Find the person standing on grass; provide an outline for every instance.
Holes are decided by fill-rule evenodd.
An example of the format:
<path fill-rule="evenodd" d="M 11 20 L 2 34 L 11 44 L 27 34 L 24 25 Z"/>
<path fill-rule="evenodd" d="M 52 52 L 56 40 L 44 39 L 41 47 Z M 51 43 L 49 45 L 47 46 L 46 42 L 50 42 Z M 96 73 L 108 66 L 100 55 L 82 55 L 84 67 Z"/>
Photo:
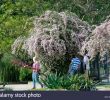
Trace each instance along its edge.
<path fill-rule="evenodd" d="M 69 68 L 69 71 L 68 72 L 71 76 L 74 75 L 79 72 L 81 63 L 79 58 L 75 56 L 76 57 L 72 58 Z"/>
<path fill-rule="evenodd" d="M 41 86 L 43 89 L 43 85 L 39 80 L 39 75 L 40 67 L 40 63 L 38 59 L 39 58 L 35 56 L 34 58 L 33 56 L 33 63 L 34 61 L 32 68 L 33 72 L 32 70 L 32 75 L 33 85 L 33 89 L 37 88 L 36 87 L 36 83 L 38 82 Z"/>

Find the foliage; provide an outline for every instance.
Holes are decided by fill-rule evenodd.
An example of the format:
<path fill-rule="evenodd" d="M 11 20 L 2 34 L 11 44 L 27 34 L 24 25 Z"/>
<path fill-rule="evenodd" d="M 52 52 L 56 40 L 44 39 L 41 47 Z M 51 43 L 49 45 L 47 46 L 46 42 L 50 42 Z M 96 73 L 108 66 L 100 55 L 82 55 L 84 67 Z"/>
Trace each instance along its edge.
<path fill-rule="evenodd" d="M 30 18 L 29 14 L 31 15 L 31 13 L 28 13 L 29 11 L 28 9 L 31 3 L 33 4 L 33 5 L 30 6 L 33 7 L 34 4 L 32 2 L 29 2 L 29 0 L 28 1 L 28 2 L 21 1 L 17 1 L 16 3 L 11 2 L 11 0 L 3 0 L 2 2 L 1 0 L 0 13 L 0 41 L 1 39 L 0 46 L 0 52 L 2 52 L 3 53 L 8 51 L 11 50 L 11 45 L 14 40 L 20 35 L 24 35 L 28 34 L 28 32 L 32 26 L 32 18 Z M 34 8 L 36 7 L 32 8 L 33 9 L 36 9 Z"/>
<path fill-rule="evenodd" d="M 73 84 L 71 85 L 70 90 L 74 90 L 79 91 L 77 90 L 86 91 L 90 91 L 91 89 L 91 91 L 95 89 L 95 85 L 92 80 L 86 79 L 84 76 L 80 75 L 81 76 L 77 75 L 73 77 L 72 80 Z"/>
<path fill-rule="evenodd" d="M 28 81 L 32 79 L 32 74 L 31 76 L 32 70 L 33 69 L 29 69 L 25 67 L 24 69 L 23 67 L 24 65 L 28 65 L 28 66 L 32 67 L 32 62 L 33 64 L 32 58 L 28 55 L 27 54 L 25 51 L 21 50 L 19 51 L 21 52 L 17 52 L 15 56 L 14 54 L 14 58 L 10 60 L 12 60 L 12 65 L 13 65 L 19 68 L 19 81 Z"/>
<path fill-rule="evenodd" d="M 16 66 L 12 65 L 11 60 L 13 57 L 12 55 L 8 54 L 4 54 L 4 55 L 0 62 L 0 81 L 3 82 L 12 82 L 19 81 L 19 70 Z"/>
<path fill-rule="evenodd" d="M 50 89 L 64 89 L 68 90 L 81 91 L 91 91 L 95 90 L 95 85 L 93 81 L 85 78 L 81 75 L 76 75 L 71 77 L 69 76 L 63 75 L 65 76 L 59 76 L 61 75 L 50 73 L 52 74 L 49 74 L 45 80 L 42 80 L 45 86 L 49 88 Z"/>
<path fill-rule="evenodd" d="M 47 79 L 42 79 L 41 77 L 41 79 L 44 85 L 48 87 L 48 88 L 55 89 L 61 88 L 60 85 L 60 75 L 50 73 L 46 78 Z"/>
<path fill-rule="evenodd" d="M 0 41 L 1 39 L 0 46 L 0 52 L 4 53 L 11 49 L 10 47 L 14 40 L 20 35 L 27 35 L 33 26 L 32 22 L 34 16 L 39 16 L 47 10 L 50 10 L 60 12 L 67 11 L 72 12 L 77 14 L 80 19 L 81 19 L 88 22 L 88 23 L 92 25 L 94 24 L 98 24 L 105 20 L 107 18 L 105 17 L 109 15 L 110 3 L 109 5 L 110 0 L 0 0 Z"/>
<path fill-rule="evenodd" d="M 89 51 L 90 56 L 91 54 L 91 58 L 92 58 L 98 54 L 100 51 L 100 55 L 103 57 L 105 54 L 106 53 L 109 51 L 110 51 L 110 39 L 109 41 L 110 35 L 110 20 L 108 19 L 104 22 L 100 24 L 102 25 L 96 26 L 96 27 L 93 31 L 91 35 L 87 40 L 86 42 L 85 40 L 83 47 L 82 45 L 82 49 L 86 49 L 85 48 Z"/>
<path fill-rule="evenodd" d="M 39 59 L 48 65 L 45 67 L 51 67 L 51 69 L 56 70 L 61 72 L 62 71 L 63 73 L 63 70 L 61 70 L 66 68 L 65 72 L 66 70 L 67 72 L 67 68 L 69 61 L 67 62 L 66 63 L 64 59 L 68 59 L 70 60 L 73 55 L 78 55 L 78 51 L 79 51 L 82 45 L 82 43 L 89 34 L 91 32 L 91 28 L 88 23 L 84 22 L 77 17 L 74 13 L 64 12 L 60 12 L 60 13 L 53 11 L 46 11 L 45 13 L 38 18 L 35 19 L 34 24 L 34 28 L 32 32 L 27 39 L 20 37 L 14 42 L 12 50 L 13 50 L 13 53 L 15 53 L 21 48 L 26 49 L 24 50 L 28 51 L 28 54 L 31 55 L 34 53 L 42 59 Z M 55 68 L 56 67 L 58 68 Z"/>
<path fill-rule="evenodd" d="M 32 79 L 32 77 L 30 76 L 32 76 L 31 73 L 32 75 L 32 71 L 28 69 L 25 69 L 21 68 L 20 71 L 19 80 L 22 81 L 28 81 Z"/>
<path fill-rule="evenodd" d="M 12 63 L 14 59 L 14 62 L 16 58 L 14 58 L 16 57 L 11 54 L 5 53 L 1 59 L 0 62 L 0 82 L 15 82 L 24 81 L 28 81 L 32 79 L 31 75 L 32 77 L 31 72 L 33 72 L 29 69 L 25 69 L 20 67 L 20 65 L 14 64 Z"/>
<path fill-rule="evenodd" d="M 19 36 L 26 36 L 29 34 L 33 27 L 33 20 L 35 16 L 39 16 L 45 12 L 45 11 L 50 10 L 59 12 L 63 12 L 66 11 L 75 13 L 81 20 L 86 21 L 90 24 L 93 25 L 95 24 L 98 25 L 103 21 L 107 18 L 106 17 L 110 14 L 109 8 L 110 10 L 110 3 L 109 5 L 110 0 L 0 0 L 0 58 L 5 52 L 9 52 L 9 54 L 11 50 L 11 46 L 15 39 Z M 45 68 L 45 70 L 53 69 L 51 67 L 51 66 L 55 66 L 57 67 L 53 70 L 57 69 L 60 71 L 65 72 L 65 67 L 67 72 L 69 62 L 70 64 L 70 59 L 67 58 L 71 58 L 66 55 L 62 57 L 60 57 L 60 60 L 56 59 L 53 58 L 55 57 L 48 57 L 48 58 L 50 62 L 47 61 L 47 57 L 41 56 L 40 57 L 43 66 L 47 66 L 50 68 Z M 98 43 L 97 43 L 92 42 L 92 38 L 91 37 L 90 43 L 92 43 L 89 47 L 91 48 L 87 49 L 90 51 L 94 51 L 94 50 L 98 45 Z M 26 55 L 22 52 L 21 52 L 16 56 L 19 57 L 20 55 L 20 58 L 24 59 Z M 92 36 L 94 41 L 96 41 L 95 37 L 99 36 L 93 34 L 94 36 Z M 52 64 L 53 60 L 54 61 L 59 63 L 54 63 Z M 95 55 L 96 51 L 91 54 Z M 104 43 L 109 43 L 104 40 Z M 98 51 L 102 51 L 101 49 L 99 50 L 95 50 Z M 93 45 L 93 48 L 94 49 L 91 50 L 91 49 Z M 89 43 L 88 40 L 87 38 L 87 43 Z M 100 41 L 104 39 L 101 38 Z M 63 52 L 62 54 L 66 53 L 62 51 Z M 58 66 L 63 66 L 63 68 L 61 67 Z M 95 45 L 96 44 L 96 47 L 94 47 Z M 104 30 L 106 31 L 105 28 Z M 66 61 L 66 65 L 65 63 Z M 108 49 L 108 46 L 107 47 Z M 65 59 L 66 58 L 68 59 Z"/>

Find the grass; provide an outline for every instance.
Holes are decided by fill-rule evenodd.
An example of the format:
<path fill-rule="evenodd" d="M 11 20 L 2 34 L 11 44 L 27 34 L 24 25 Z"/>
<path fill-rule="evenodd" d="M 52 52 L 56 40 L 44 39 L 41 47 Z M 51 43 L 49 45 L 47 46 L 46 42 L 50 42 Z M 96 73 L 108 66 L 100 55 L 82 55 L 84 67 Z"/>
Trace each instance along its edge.
<path fill-rule="evenodd" d="M 96 86 L 99 87 L 110 88 L 110 85 L 98 85 L 100 86 Z"/>
<path fill-rule="evenodd" d="M 98 91 L 103 90 L 104 91 L 109 90 L 110 92 L 110 85 L 100 85 L 96 86 L 97 90 L 100 90 Z"/>

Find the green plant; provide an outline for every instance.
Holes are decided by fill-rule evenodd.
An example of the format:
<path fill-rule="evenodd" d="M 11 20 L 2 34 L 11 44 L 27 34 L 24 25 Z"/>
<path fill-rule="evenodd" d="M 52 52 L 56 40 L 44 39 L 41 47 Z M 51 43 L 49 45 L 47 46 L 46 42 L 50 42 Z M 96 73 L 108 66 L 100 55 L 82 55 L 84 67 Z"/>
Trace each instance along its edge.
<path fill-rule="evenodd" d="M 12 82 L 19 81 L 19 70 L 16 66 L 12 65 L 11 60 L 13 57 L 11 54 L 5 53 L 1 59 L 0 62 L 0 81 L 3 82 Z"/>
<path fill-rule="evenodd" d="M 60 77 L 60 82 L 61 88 L 65 89 L 70 90 L 70 87 L 72 83 L 71 77 L 69 76 L 65 75 Z"/>
<path fill-rule="evenodd" d="M 62 89 L 77 91 L 93 91 L 91 90 L 95 89 L 95 85 L 93 81 L 85 78 L 85 77 L 81 75 L 69 76 L 65 75 L 63 76 L 59 76 L 61 75 L 51 73 L 51 75 L 50 73 L 44 81 L 43 79 L 43 82 L 47 88 L 54 89 L 59 89 L 57 90 Z"/>
<path fill-rule="evenodd" d="M 22 81 L 27 81 L 31 80 L 31 75 L 32 77 L 31 72 L 32 74 L 31 70 L 22 68 L 20 70 L 19 80 Z"/>
<path fill-rule="evenodd" d="M 73 90 L 77 91 L 81 90 L 79 91 L 92 91 L 95 87 L 95 85 L 93 81 L 89 79 L 87 79 L 82 75 L 76 75 L 71 78 L 72 80 L 72 84 L 69 88 L 69 90 Z"/>
<path fill-rule="evenodd" d="M 44 79 L 41 79 L 45 86 L 51 89 L 56 89 L 61 88 L 60 83 L 60 75 L 55 74 L 51 73 L 47 76 L 47 78 L 43 80 Z"/>

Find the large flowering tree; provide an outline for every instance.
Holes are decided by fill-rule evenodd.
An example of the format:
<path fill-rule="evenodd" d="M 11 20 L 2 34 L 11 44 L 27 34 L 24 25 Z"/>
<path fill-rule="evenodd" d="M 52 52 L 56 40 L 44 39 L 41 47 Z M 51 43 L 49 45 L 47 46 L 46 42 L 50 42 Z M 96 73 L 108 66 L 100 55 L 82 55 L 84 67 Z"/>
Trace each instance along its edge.
<path fill-rule="evenodd" d="M 82 47 L 82 45 L 85 40 L 89 35 L 91 32 L 91 27 L 88 23 L 81 20 L 73 13 L 63 12 L 57 13 L 59 12 L 51 11 L 46 11 L 44 14 L 39 17 L 36 17 L 34 21 L 34 28 L 30 35 L 26 38 L 22 37 L 20 37 L 17 39 L 15 41 L 12 47 L 14 54 L 17 50 L 19 53 L 19 49 L 21 49 L 21 48 L 29 52 L 27 53 L 30 55 L 36 54 L 34 55 L 39 56 L 39 58 L 43 66 L 45 66 L 46 70 L 56 71 L 61 72 L 67 72 L 70 61 L 74 54 L 78 56 L 80 51 Z"/>
<path fill-rule="evenodd" d="M 106 53 L 110 51 L 110 19 L 108 18 L 107 20 L 102 23 L 98 26 L 96 26 L 96 27 L 93 31 L 90 37 L 87 38 L 85 42 L 83 42 L 82 50 L 84 50 L 86 48 L 89 52 L 89 53 L 91 56 L 91 58 L 95 57 L 99 52 L 101 57 L 102 55 L 102 58 L 105 54 Z"/>

